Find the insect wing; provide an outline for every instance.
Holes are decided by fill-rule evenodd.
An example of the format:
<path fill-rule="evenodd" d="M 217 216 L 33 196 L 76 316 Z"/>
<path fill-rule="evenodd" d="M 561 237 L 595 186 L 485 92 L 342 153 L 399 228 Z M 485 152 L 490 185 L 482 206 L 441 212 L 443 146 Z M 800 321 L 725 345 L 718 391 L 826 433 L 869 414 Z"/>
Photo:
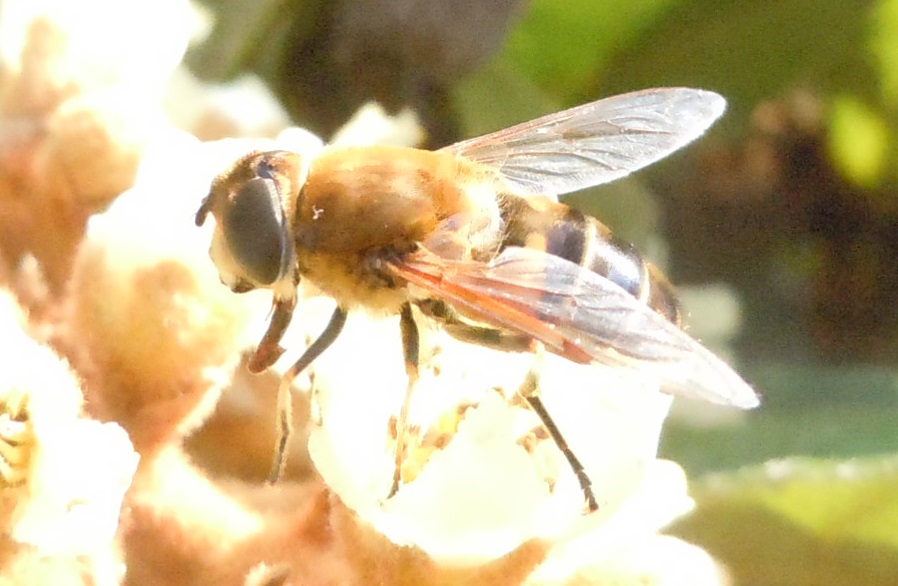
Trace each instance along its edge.
<path fill-rule="evenodd" d="M 552 114 L 496 132 L 447 146 L 444 150 L 498 170 L 517 194 L 562 194 L 615 180 L 665 157 L 700 136 L 724 111 L 727 102 L 720 95 L 708 91 L 685 88 L 658 88 L 615 96 Z"/>
<path fill-rule="evenodd" d="M 756 406 L 759 400 L 751 387 L 728 366 L 697 341 L 610 280 L 568 261 L 538 250 L 510 247 L 488 264 L 447 260 L 424 250 L 393 267 L 396 274 L 429 293 L 453 304 L 466 315 L 501 328 L 526 334 L 543 343 L 557 354 L 578 362 L 592 362 L 644 371 L 657 378 L 665 391 L 707 401 L 747 408 Z"/>

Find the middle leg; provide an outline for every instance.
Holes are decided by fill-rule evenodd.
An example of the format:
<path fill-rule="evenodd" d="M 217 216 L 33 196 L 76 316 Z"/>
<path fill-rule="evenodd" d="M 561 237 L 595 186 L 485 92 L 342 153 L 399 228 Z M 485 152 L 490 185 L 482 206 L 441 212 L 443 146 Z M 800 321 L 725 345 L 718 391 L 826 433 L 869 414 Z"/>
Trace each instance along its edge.
<path fill-rule="evenodd" d="M 419 378 L 419 365 L 420 343 L 419 331 L 415 322 L 411 306 L 408 302 L 402 306 L 400 317 L 400 326 L 405 365 L 408 381 L 404 399 L 397 422 L 397 442 L 395 452 L 395 461 L 394 474 L 391 488 L 387 498 L 393 497 L 397 493 L 401 480 L 401 469 L 408 446 L 408 421 L 414 390 Z"/>

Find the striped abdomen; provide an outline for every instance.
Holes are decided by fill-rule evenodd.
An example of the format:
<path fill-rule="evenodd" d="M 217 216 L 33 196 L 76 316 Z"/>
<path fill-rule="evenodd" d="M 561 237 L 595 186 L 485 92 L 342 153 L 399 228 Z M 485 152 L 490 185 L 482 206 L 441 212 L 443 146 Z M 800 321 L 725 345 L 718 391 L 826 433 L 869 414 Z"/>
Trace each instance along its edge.
<path fill-rule="evenodd" d="M 671 285 L 658 268 L 644 259 L 632 245 L 616 238 L 606 226 L 597 220 L 563 204 L 541 199 L 506 196 L 503 208 L 503 218 L 506 224 L 504 246 L 522 246 L 539 249 L 577 264 L 609 279 L 674 323 L 680 325 L 680 309 Z"/>

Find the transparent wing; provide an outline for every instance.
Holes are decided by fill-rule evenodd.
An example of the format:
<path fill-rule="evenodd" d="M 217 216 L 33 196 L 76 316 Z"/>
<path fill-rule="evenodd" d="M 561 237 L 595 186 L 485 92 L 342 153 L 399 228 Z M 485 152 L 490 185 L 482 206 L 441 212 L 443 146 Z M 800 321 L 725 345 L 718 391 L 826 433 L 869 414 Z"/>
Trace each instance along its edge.
<path fill-rule="evenodd" d="M 568 261 L 538 250 L 510 247 L 488 264 L 465 261 L 449 261 L 424 250 L 393 266 L 394 273 L 433 296 L 446 300 L 470 317 L 501 328 L 526 334 L 543 343 L 553 352 L 577 362 L 592 362 L 641 370 L 657 378 L 665 391 L 713 402 L 748 408 L 756 406 L 759 400 L 751 387 L 727 365 L 697 341 L 610 280 Z"/>
<path fill-rule="evenodd" d="M 700 136 L 725 111 L 725 99 L 713 92 L 686 88 L 658 88 L 615 96 L 562 111 L 483 136 L 451 145 L 442 149 L 496 169 L 518 194 L 561 194 L 614 180 L 661 159 Z"/>

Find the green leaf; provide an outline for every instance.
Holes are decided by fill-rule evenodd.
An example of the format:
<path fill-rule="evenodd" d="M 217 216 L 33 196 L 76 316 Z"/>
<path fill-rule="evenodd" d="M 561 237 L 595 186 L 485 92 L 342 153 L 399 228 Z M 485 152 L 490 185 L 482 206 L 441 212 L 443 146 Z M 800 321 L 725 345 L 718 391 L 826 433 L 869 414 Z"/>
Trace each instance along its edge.
<path fill-rule="evenodd" d="M 698 505 L 694 513 L 671 528 L 671 533 L 700 545 L 728 566 L 738 584 L 808 586 L 860 584 L 870 586 L 898 584 L 898 455 L 880 458 L 848 461 L 798 459 L 772 461 L 761 466 L 725 475 L 715 475 L 693 484 L 692 493 Z"/>
<path fill-rule="evenodd" d="M 682 464 L 690 475 L 708 471 L 726 469 L 786 456 L 835 457 L 869 456 L 886 452 L 898 452 L 898 373 L 893 369 L 868 366 L 847 367 L 843 366 L 768 364 L 762 367 L 745 368 L 740 370 L 762 393 L 762 407 L 739 417 L 734 424 L 714 427 L 697 427 L 680 418 L 672 417 L 665 427 L 661 454 Z"/>
<path fill-rule="evenodd" d="M 457 84 L 453 91 L 453 104 L 457 113 L 463 136 L 468 137 L 478 136 L 522 122 L 562 109 L 559 103 L 554 100 L 528 79 L 503 62 L 494 60 L 476 73 Z"/>
<path fill-rule="evenodd" d="M 898 106 L 898 0 L 880 0 L 875 8 L 871 22 L 872 28 L 869 47 L 879 70 L 880 90 L 885 101 L 891 106 Z"/>
<path fill-rule="evenodd" d="M 822 85 L 843 88 L 874 80 L 868 57 L 868 20 L 858 16 L 866 14 L 871 4 L 869 0 L 851 0 L 844 2 L 821 2 L 817 0 L 764 0 L 752 2 L 733 0 L 704 0 L 680 4 L 655 26 L 641 34 L 637 40 L 621 50 L 605 70 L 601 93 L 607 94 L 660 85 L 696 85 L 722 92 L 728 99 L 736 119 L 744 118 L 753 107 L 763 100 L 781 96 L 791 88 L 807 84 L 816 89 Z"/>
<path fill-rule="evenodd" d="M 579 100 L 616 48 L 627 44 L 653 25 L 678 0 L 632 0 L 628 2 L 607 2 L 592 0 L 535 0 L 518 26 L 511 32 L 501 58 L 548 93 L 560 97 L 565 106 Z"/>
<path fill-rule="evenodd" d="M 842 94 L 834 99 L 830 120 L 829 147 L 833 161 L 842 174 L 858 186 L 870 188 L 879 186 L 883 181 L 888 168 L 891 140 L 889 129 L 885 120 L 880 114 L 856 97 Z"/>
<path fill-rule="evenodd" d="M 898 428 L 895 410 L 868 405 L 864 407 L 859 406 L 831 407 L 793 411 L 773 410 L 747 414 L 745 419 L 738 424 L 712 428 L 695 427 L 672 420 L 666 425 L 661 446 L 661 455 L 680 463 L 690 474 L 737 467 L 744 464 L 761 462 L 771 458 L 795 455 L 818 457 L 869 455 L 898 450 Z"/>

